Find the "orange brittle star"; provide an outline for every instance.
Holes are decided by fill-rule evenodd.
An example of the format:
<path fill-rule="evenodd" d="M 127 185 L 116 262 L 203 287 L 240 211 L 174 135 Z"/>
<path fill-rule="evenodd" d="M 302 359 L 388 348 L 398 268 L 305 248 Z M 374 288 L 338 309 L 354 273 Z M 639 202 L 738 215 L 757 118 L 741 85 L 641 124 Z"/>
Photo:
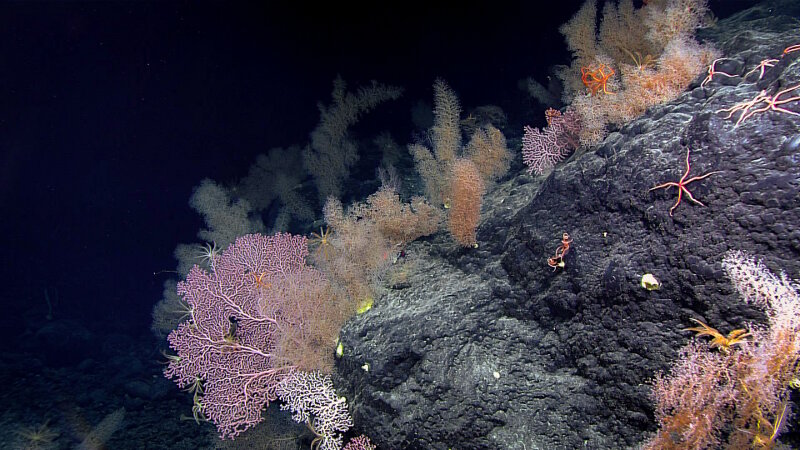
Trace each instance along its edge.
<path fill-rule="evenodd" d="M 267 273 L 255 274 L 257 273 L 252 273 L 252 274 L 255 278 L 256 287 L 259 288 L 268 288 L 272 285 L 271 284 L 263 280 Z"/>
<path fill-rule="evenodd" d="M 615 73 L 612 68 L 601 63 L 598 68 L 593 70 L 589 67 L 581 67 L 581 78 L 583 83 L 590 91 L 592 95 L 596 95 L 601 88 L 603 93 L 610 94 L 606 87 L 607 82 Z"/>

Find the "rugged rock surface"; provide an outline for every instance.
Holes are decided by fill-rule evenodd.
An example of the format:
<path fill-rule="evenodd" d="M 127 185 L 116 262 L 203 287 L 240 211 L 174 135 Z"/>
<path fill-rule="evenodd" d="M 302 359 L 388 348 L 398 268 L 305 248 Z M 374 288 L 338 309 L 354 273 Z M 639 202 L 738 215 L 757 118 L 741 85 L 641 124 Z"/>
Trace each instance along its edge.
<path fill-rule="evenodd" d="M 764 89 L 769 96 L 800 83 L 800 51 L 781 56 L 786 47 L 800 43 L 797 2 L 769 2 L 722 21 L 700 36 L 715 42 L 727 58 L 716 67 L 737 77 L 718 77 L 702 88 L 699 79 L 676 101 L 651 109 L 647 114 L 614 132 L 599 146 L 572 158 L 545 177 L 530 177 L 521 172 L 486 195 L 476 249 L 459 249 L 445 235 L 410 246 L 403 271 L 408 280 L 396 284 L 371 310 L 348 323 L 341 333 L 344 355 L 338 362 L 338 388 L 349 397 L 358 429 L 369 434 L 381 449 L 604 449 L 636 446 L 655 429 L 648 382 L 656 372 L 668 369 L 680 347 L 691 338 L 689 318 L 697 318 L 723 331 L 763 318 L 760 312 L 741 303 L 719 265 L 726 250 L 745 250 L 762 259 L 770 269 L 800 279 L 800 116 L 774 110 L 756 114 L 740 125 L 719 110 L 750 99 Z M 653 186 L 681 178 L 689 150 L 692 177 L 711 171 L 720 172 L 687 186 L 704 207 L 683 200 L 670 217 L 677 189 L 648 191 Z M 563 269 L 553 270 L 547 264 L 565 231 L 574 239 Z M 767 57 L 780 60 L 757 81 L 758 74 L 742 77 Z M 649 292 L 639 285 L 644 273 L 654 273 L 663 287 Z M 800 113 L 800 100 L 780 106 Z M 780 98 L 800 95 L 799 89 Z"/>

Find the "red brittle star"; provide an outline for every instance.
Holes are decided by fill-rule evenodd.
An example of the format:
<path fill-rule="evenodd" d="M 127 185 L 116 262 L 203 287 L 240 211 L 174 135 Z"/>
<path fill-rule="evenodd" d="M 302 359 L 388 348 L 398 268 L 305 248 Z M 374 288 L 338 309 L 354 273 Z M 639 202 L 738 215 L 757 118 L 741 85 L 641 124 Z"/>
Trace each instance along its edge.
<path fill-rule="evenodd" d="M 686 170 L 682 177 L 676 182 L 668 182 L 650 188 L 648 192 L 661 188 L 678 187 L 678 197 L 676 202 L 670 209 L 669 215 L 673 217 L 673 211 L 680 203 L 682 199 L 682 195 L 684 192 L 691 201 L 702 206 L 706 206 L 703 203 L 695 199 L 686 187 L 689 183 L 703 179 L 721 171 L 713 171 L 700 176 L 698 176 L 687 179 L 690 169 L 690 165 L 689 160 L 690 150 L 687 150 L 686 163 Z"/>

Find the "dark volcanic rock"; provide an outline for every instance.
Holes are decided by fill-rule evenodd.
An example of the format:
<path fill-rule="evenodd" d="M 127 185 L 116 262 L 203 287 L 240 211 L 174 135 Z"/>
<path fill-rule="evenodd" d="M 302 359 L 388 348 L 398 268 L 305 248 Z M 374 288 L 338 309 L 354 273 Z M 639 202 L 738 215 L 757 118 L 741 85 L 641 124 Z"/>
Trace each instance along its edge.
<path fill-rule="evenodd" d="M 459 249 L 444 236 L 410 246 L 406 288 L 390 290 L 370 311 L 347 324 L 341 333 L 344 355 L 338 361 L 337 388 L 348 395 L 358 425 L 383 449 L 526 449 L 625 448 L 641 442 L 655 429 L 648 379 L 667 368 L 692 334 L 684 331 L 694 317 L 725 331 L 764 318 L 760 312 L 742 303 L 721 270 L 720 261 L 729 249 L 745 250 L 763 260 L 770 269 L 798 278 L 800 267 L 800 116 L 774 111 L 756 114 L 737 127 L 738 112 L 730 119 L 720 110 L 750 99 L 764 89 L 769 96 L 800 83 L 800 51 L 780 57 L 785 47 L 800 43 L 800 32 L 790 16 L 799 8 L 791 2 L 769 2 L 722 21 L 700 36 L 715 42 L 728 59 L 717 67 L 737 77 L 716 79 L 701 89 L 701 75 L 686 93 L 612 133 L 602 144 L 570 159 L 544 178 L 518 174 L 485 197 L 478 249 Z M 687 186 L 704 207 L 683 200 L 670 217 L 669 210 L 676 200 L 676 188 L 648 191 L 654 186 L 681 178 L 690 151 L 691 176 L 720 172 Z M 547 265 L 565 231 L 574 239 L 563 268 L 555 271 Z M 780 59 L 760 80 L 743 76 L 765 58 Z M 638 284 L 644 273 L 653 273 L 662 284 L 661 290 L 647 291 Z M 800 101 L 781 106 L 799 112 Z"/>

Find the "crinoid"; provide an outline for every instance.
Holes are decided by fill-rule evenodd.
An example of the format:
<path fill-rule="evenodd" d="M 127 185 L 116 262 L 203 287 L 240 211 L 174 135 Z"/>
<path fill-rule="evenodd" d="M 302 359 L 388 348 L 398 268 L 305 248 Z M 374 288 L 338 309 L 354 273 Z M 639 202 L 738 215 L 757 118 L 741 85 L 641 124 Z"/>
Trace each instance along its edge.
<path fill-rule="evenodd" d="M 332 231 L 327 226 L 324 230 L 320 227 L 320 233 L 312 232 L 308 241 L 309 245 L 316 247 L 317 254 L 321 253 L 324 256 L 325 260 L 329 260 L 333 249 L 331 242 Z"/>
<path fill-rule="evenodd" d="M 653 56 L 649 54 L 643 55 L 638 51 L 631 51 L 624 47 L 620 49 L 629 56 L 637 70 L 641 71 L 655 67 L 656 60 Z"/>
<path fill-rule="evenodd" d="M 17 435 L 20 441 L 21 448 L 28 449 L 48 449 L 58 447 L 54 441 L 60 436 L 60 433 L 54 430 L 49 427 L 49 419 L 40 425 L 27 427 L 24 427 L 16 432 Z"/>
<path fill-rule="evenodd" d="M 222 249 L 218 247 L 215 242 L 210 243 L 212 244 L 207 243 L 203 245 L 198 245 L 198 254 L 197 256 L 201 263 L 204 264 L 213 270 L 215 261 Z"/>
<path fill-rule="evenodd" d="M 192 411 L 195 422 L 199 424 L 202 421 L 209 421 L 203 413 L 203 405 L 201 401 L 201 397 L 203 393 L 202 381 L 200 377 L 195 377 L 194 381 L 185 388 L 184 390 L 193 394 L 193 404 Z"/>

